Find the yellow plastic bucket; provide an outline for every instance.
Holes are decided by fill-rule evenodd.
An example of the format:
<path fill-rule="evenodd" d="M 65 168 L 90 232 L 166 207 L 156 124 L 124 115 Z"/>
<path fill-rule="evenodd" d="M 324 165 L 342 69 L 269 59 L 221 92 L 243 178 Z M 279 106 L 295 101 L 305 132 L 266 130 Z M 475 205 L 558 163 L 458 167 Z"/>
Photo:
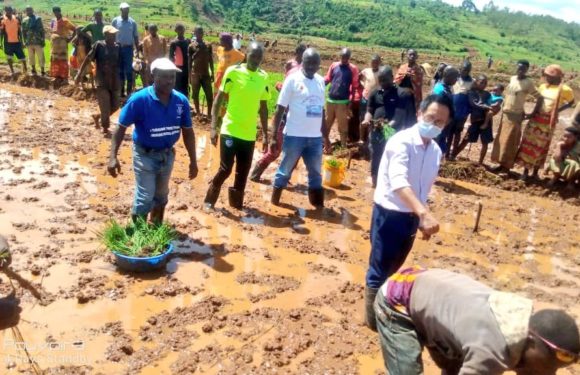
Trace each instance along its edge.
<path fill-rule="evenodd" d="M 323 163 L 323 184 L 330 187 L 339 187 L 345 179 L 346 166 L 346 162 L 344 160 L 331 158 L 326 158 Z M 332 160 L 338 161 L 339 166 L 332 162 Z"/>

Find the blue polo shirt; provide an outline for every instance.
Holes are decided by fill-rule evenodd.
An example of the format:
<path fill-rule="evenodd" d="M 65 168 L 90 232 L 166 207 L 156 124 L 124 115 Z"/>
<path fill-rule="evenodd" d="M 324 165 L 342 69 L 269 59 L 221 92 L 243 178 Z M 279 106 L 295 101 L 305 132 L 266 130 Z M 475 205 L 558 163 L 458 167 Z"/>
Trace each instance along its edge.
<path fill-rule="evenodd" d="M 156 94 L 152 85 L 133 94 L 122 109 L 119 118 L 119 126 L 128 127 L 135 123 L 135 129 L 133 133 L 133 142 L 138 145 L 146 148 L 159 149 L 170 148 L 180 139 L 181 128 L 191 128 L 192 124 L 189 101 L 184 95 L 175 90 L 172 91 L 168 105 L 166 106 L 160 101 Z"/>

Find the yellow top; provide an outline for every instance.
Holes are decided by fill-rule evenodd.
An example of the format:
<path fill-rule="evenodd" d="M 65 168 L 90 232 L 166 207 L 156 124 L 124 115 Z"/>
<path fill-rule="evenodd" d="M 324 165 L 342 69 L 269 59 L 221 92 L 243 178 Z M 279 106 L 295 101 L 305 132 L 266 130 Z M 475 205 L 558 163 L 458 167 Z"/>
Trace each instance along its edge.
<path fill-rule="evenodd" d="M 216 53 L 218 58 L 218 62 L 216 72 L 218 74 L 225 72 L 228 67 L 241 63 L 244 60 L 245 56 L 243 53 L 234 49 L 226 51 L 223 47 L 219 46 Z"/>
<path fill-rule="evenodd" d="M 540 112 L 546 114 L 550 114 L 554 107 L 555 102 L 557 98 L 559 89 L 559 85 L 549 85 L 545 83 L 538 88 L 538 90 L 543 99 L 543 103 Z M 565 104 L 568 104 L 574 102 L 574 94 L 572 89 L 567 85 L 562 85 L 562 92 L 558 104 L 558 108 Z"/>

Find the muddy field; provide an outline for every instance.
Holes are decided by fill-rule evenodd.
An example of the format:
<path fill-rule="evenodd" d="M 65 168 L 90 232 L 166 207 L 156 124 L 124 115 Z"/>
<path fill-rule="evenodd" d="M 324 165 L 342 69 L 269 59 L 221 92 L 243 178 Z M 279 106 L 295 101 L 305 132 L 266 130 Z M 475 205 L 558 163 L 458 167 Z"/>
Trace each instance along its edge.
<path fill-rule="evenodd" d="M 369 250 L 369 217 L 373 198 L 367 162 L 353 160 L 343 187 L 326 191 L 327 208 L 322 214 L 312 210 L 307 201 L 305 172 L 302 163 L 293 177 L 292 188 L 282 194 L 283 208 L 269 205 L 270 181 L 262 184 L 249 183 L 243 212 L 227 207 L 226 182 L 215 213 L 207 214 L 201 209 L 207 183 L 219 164 L 219 153 L 210 143 L 204 124 L 195 124 L 200 174 L 194 182 L 187 179 L 187 153 L 179 142 L 167 216 L 180 232 L 177 251 L 164 272 L 151 275 L 131 275 L 118 272 L 110 255 L 100 247 L 95 234 L 109 217 L 124 221 L 128 216 L 134 191 L 129 139 L 124 143 L 120 154 L 123 174 L 115 180 L 104 173 L 111 141 L 93 127 L 94 104 L 73 93 L 42 90 L 1 83 L 0 92 L 0 232 L 9 239 L 14 259 L 13 268 L 36 285 L 43 298 L 39 301 L 26 290 L 18 289 L 23 309 L 19 325 L 29 355 L 48 374 L 385 374 L 376 336 L 362 324 L 364 277 Z M 431 267 L 443 267 L 470 275 L 494 287 L 532 297 L 541 303 L 562 306 L 580 318 L 580 243 L 578 198 L 544 194 L 540 186 L 526 186 L 511 180 L 496 179 L 483 170 L 469 166 L 453 177 L 472 181 L 439 178 L 431 198 L 431 208 L 442 223 L 442 231 L 428 242 L 418 240 L 408 262 Z M 1 332 L 0 373 L 33 373 L 22 345 L 17 345 L 11 330 Z M 478 201 L 484 205 L 479 233 L 472 233 Z M 0 275 L 0 293 L 11 291 L 6 276 Z M 437 374 L 428 358 L 426 374 Z M 265 172 L 266 181 L 272 178 L 274 165 Z M 580 374 L 578 366 L 561 374 Z M 478 149 L 468 154 L 475 159 Z"/>

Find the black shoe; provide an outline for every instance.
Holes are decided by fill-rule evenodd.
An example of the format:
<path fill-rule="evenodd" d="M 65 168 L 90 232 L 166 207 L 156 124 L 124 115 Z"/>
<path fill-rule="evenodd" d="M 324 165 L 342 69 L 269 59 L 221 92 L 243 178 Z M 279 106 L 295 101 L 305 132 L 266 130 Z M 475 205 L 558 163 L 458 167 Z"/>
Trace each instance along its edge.
<path fill-rule="evenodd" d="M 210 184 L 210 186 L 206 194 L 206 196 L 204 200 L 204 204 L 206 209 L 213 209 L 218 198 L 219 197 L 220 189 L 213 186 L 213 184 Z"/>
<path fill-rule="evenodd" d="M 250 180 L 254 182 L 260 182 L 262 173 L 264 172 L 265 168 L 265 167 L 260 164 L 256 164 L 256 165 L 252 171 L 250 176 Z"/>
<path fill-rule="evenodd" d="M 274 205 L 279 206 L 280 204 L 280 200 L 283 189 L 284 188 L 280 188 L 274 187 L 273 190 L 271 198 L 271 203 Z"/>
<path fill-rule="evenodd" d="M 318 189 L 309 189 L 308 191 L 308 195 L 310 204 L 317 208 L 323 208 L 324 206 L 324 190 L 325 189 L 322 188 Z"/>
<path fill-rule="evenodd" d="M 377 330 L 376 316 L 374 308 L 374 302 L 377 294 L 379 290 L 378 288 L 371 288 L 367 286 L 365 289 L 365 324 L 372 330 L 376 332 Z"/>
<path fill-rule="evenodd" d="M 229 205 L 234 208 L 241 210 L 243 207 L 244 191 L 240 191 L 235 189 L 235 188 L 230 187 L 228 190 Z"/>

